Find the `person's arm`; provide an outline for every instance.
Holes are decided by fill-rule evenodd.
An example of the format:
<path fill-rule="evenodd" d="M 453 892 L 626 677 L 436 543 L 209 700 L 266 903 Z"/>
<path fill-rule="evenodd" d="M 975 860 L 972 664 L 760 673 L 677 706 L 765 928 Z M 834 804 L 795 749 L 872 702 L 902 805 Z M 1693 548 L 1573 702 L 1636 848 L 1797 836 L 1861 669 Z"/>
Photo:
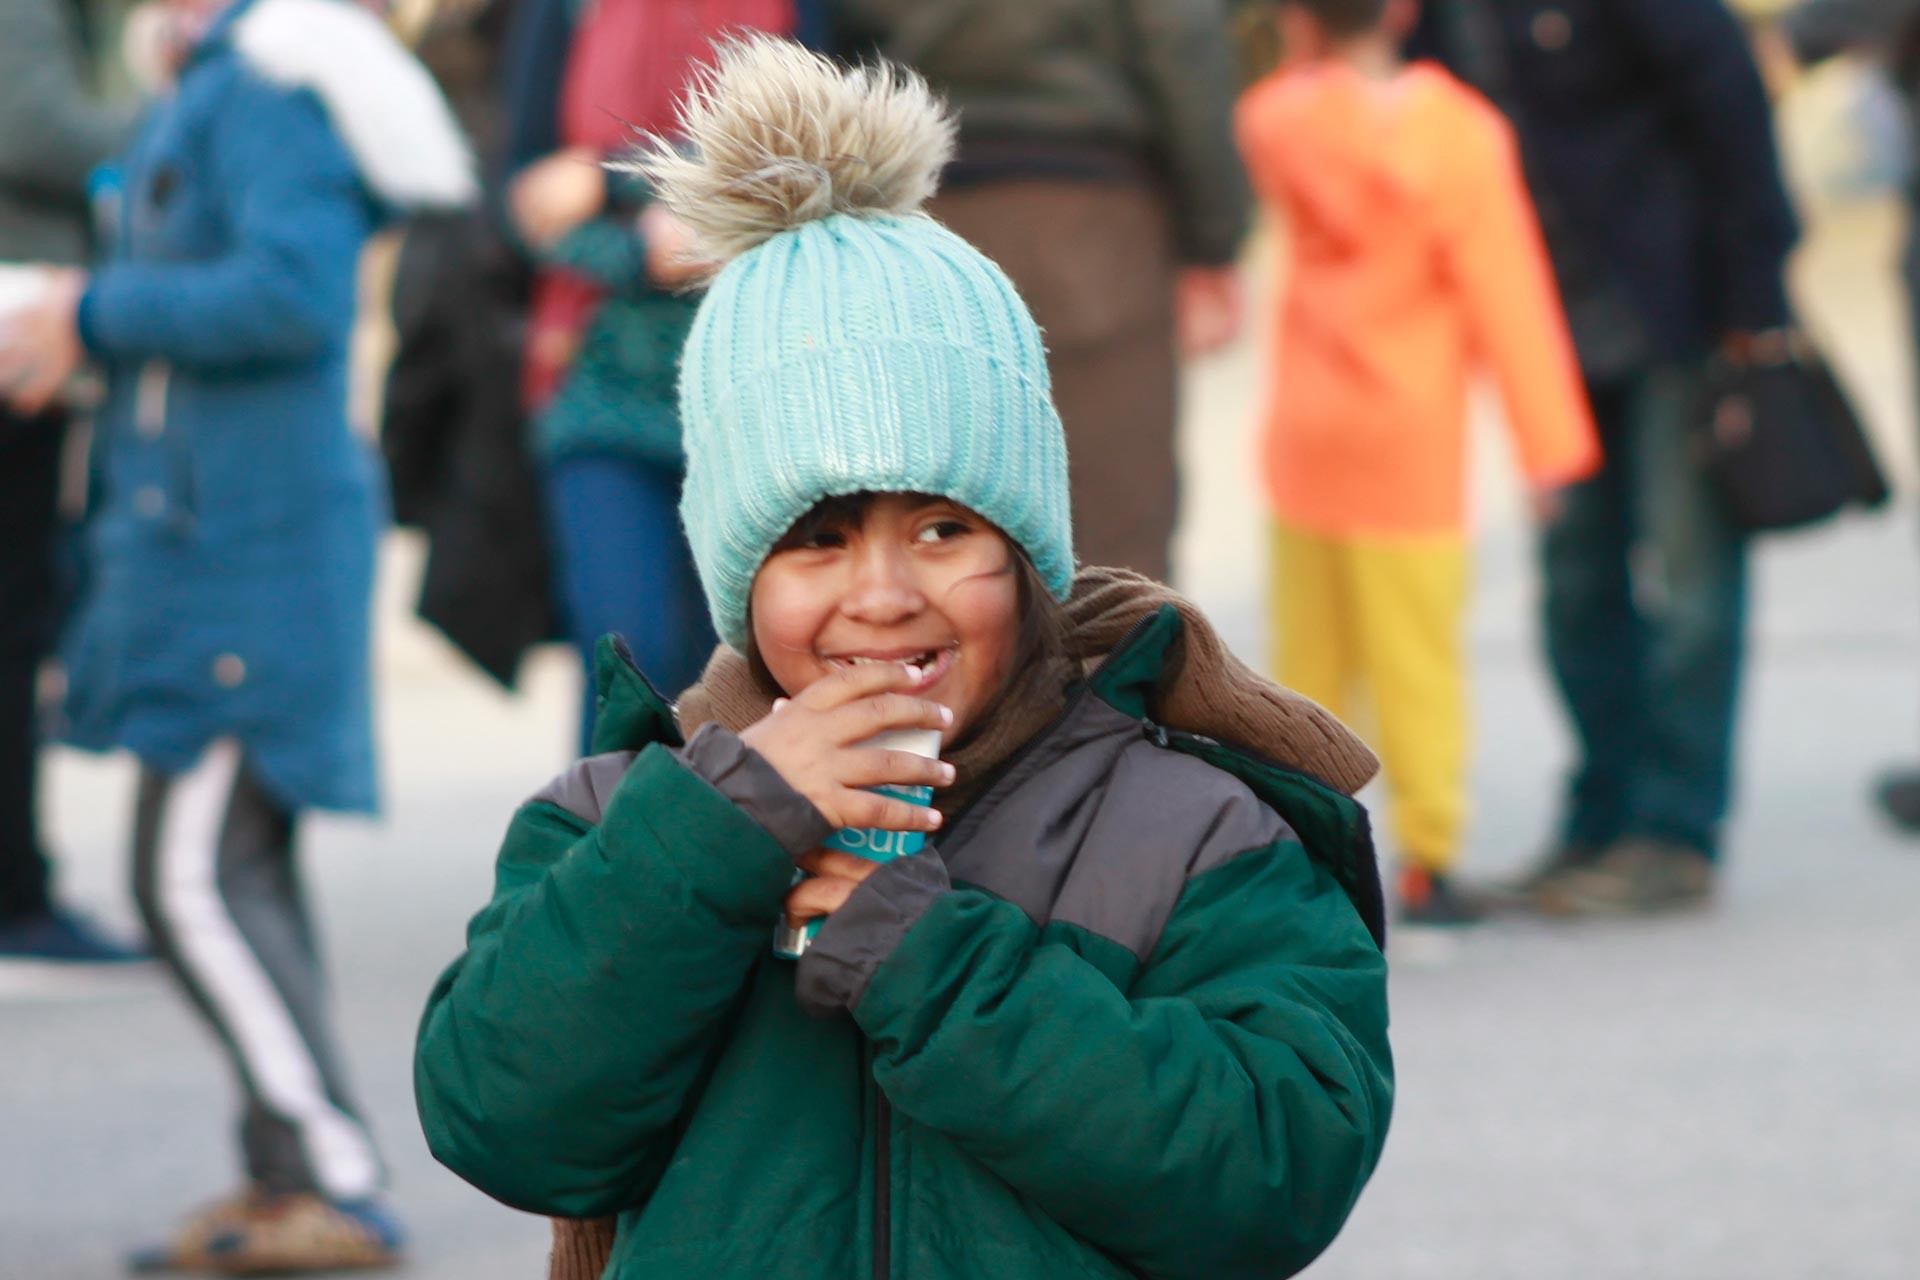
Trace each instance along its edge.
<path fill-rule="evenodd" d="M 78 48 L 57 0 L 10 0 L 0 6 L 0 187 L 45 203 L 84 208 L 87 176 L 94 167 L 111 156 L 127 132 L 129 118 L 94 101 L 81 80 Z"/>
<path fill-rule="evenodd" d="M 215 122 L 209 176 L 233 229 L 230 246 L 217 258 L 166 261 L 118 259 L 95 272 L 79 311 L 80 335 L 94 353 L 121 359 L 167 358 L 185 366 L 212 367 L 298 363 L 347 340 L 354 312 L 358 255 L 375 216 L 357 171 L 315 96 L 245 79 Z"/>
<path fill-rule="evenodd" d="M 1920 15 L 1920 0 L 1801 0 L 1782 13 L 1777 22 L 1799 62 L 1811 64 L 1853 49 L 1888 46 Z"/>
<path fill-rule="evenodd" d="M 435 984 L 419 1031 L 415 1064 L 416 1101 L 429 1148 L 442 1163 L 489 1195 L 520 1209 L 566 1218 L 601 1217 L 644 1202 L 672 1154 L 673 1130 L 703 1075 L 755 962 L 765 954 L 795 869 L 793 855 L 825 837 L 828 827 L 733 735 L 709 728 L 678 752 L 654 745 L 632 759 L 606 755 L 584 762 L 516 814 L 498 859 L 495 898 L 470 924 L 467 950 Z"/>
<path fill-rule="evenodd" d="M 1798 237 L 1798 226 L 1784 186 L 1768 100 L 1743 29 L 1720 0 L 1615 0 L 1621 18 L 1665 84 L 1677 134 L 1699 176 L 1699 188 L 1710 209 L 1710 231 L 1702 250 L 1712 262 L 1719 336 L 1776 329 L 1788 323 L 1791 314 L 1784 285 L 1784 261 Z"/>
<path fill-rule="evenodd" d="M 636 296 L 656 291 L 648 276 L 648 245 L 633 214 L 596 217 L 575 227 L 538 258 L 544 264 L 563 267 L 590 280 L 613 293 Z"/>
<path fill-rule="evenodd" d="M 1288 201 L 1287 170 L 1285 160 L 1288 146 L 1293 140 L 1277 103 L 1284 89 L 1279 73 L 1270 73 L 1244 93 L 1236 105 L 1233 121 L 1236 145 L 1260 207 L 1270 216 L 1284 217 Z"/>
<path fill-rule="evenodd" d="M 1127 17 L 1133 28 L 1136 71 L 1157 119 L 1175 217 L 1177 249 L 1185 266 L 1222 268 L 1234 262 L 1249 223 L 1249 200 L 1245 176 L 1235 152 L 1232 127 L 1233 100 L 1237 79 L 1225 10 L 1219 0 L 1127 0 Z"/>
<path fill-rule="evenodd" d="M 1509 126 L 1488 106 L 1477 129 L 1462 128 L 1455 136 L 1457 167 L 1443 236 L 1445 265 L 1465 310 L 1474 353 L 1493 377 L 1501 393 L 1520 468 L 1536 491 L 1550 490 L 1587 477 L 1600 463 L 1598 438 L 1549 259 L 1522 173 L 1517 142 Z"/>
<path fill-rule="evenodd" d="M 901 1114 L 944 1134 L 1055 1221 L 1141 1274 L 1168 1280 L 1243 1280 L 1293 1274 L 1320 1253 L 1339 1231 L 1380 1155 L 1392 1096 L 1384 959 L 1346 896 L 1288 832 L 1192 877 L 1143 970 L 1128 982 L 1134 956 L 1106 938 L 1058 922 L 1041 928 L 1016 905 L 982 891 L 953 887 L 932 848 L 878 868 L 828 920 L 800 965 L 799 992 L 809 1005 L 847 1008 L 873 1045 L 878 1085 Z"/>

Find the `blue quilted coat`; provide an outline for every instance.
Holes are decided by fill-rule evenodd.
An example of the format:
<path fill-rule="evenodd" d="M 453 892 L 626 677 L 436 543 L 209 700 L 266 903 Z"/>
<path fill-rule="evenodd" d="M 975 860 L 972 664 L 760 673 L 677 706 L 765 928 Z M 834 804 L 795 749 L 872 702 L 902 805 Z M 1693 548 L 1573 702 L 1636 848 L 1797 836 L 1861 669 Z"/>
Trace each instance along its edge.
<path fill-rule="evenodd" d="M 369 674 L 370 601 L 377 538 L 387 516 L 375 454 L 347 426 L 348 355 L 359 252 L 370 231 L 402 203 L 379 185 L 347 139 L 372 105 L 340 94 L 380 95 L 383 77 L 417 100 L 426 77 L 366 14 L 330 0 L 240 0 L 212 27 L 169 98 L 150 114 L 121 163 L 108 259 L 98 266 L 80 310 L 82 337 L 106 371 L 109 397 L 96 425 L 84 596 L 66 638 L 68 740 L 87 749 L 125 748 L 163 772 L 188 767 L 214 738 L 238 737 L 268 787 L 288 806 L 371 811 L 377 799 Z M 463 197 L 466 156 L 450 123 L 400 132 L 428 136 L 457 154 L 420 157 L 419 169 L 447 174 L 417 204 Z"/>

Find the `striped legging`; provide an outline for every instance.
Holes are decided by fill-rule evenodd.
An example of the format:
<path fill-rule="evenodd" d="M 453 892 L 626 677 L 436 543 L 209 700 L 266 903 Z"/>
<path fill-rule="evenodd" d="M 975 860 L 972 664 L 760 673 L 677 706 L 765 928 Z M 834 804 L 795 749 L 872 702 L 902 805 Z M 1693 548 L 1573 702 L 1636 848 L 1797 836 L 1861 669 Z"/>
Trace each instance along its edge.
<path fill-rule="evenodd" d="M 267 1192 L 315 1191 L 338 1202 L 362 1199 L 375 1191 L 383 1175 L 378 1153 L 348 1096 L 324 1005 L 320 964 L 294 861 L 295 819 L 264 790 L 233 739 L 217 740 L 190 769 L 172 776 L 142 767 L 136 808 L 133 867 L 134 895 L 156 951 L 220 1043 L 235 1071 L 244 1097 L 240 1140 L 250 1183 Z"/>

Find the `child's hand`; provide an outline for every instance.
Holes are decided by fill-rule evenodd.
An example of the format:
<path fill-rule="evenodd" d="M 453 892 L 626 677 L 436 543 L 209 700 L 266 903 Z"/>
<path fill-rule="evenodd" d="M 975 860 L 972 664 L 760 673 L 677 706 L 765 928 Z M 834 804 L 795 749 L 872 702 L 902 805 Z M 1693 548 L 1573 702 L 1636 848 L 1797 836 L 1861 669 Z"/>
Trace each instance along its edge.
<path fill-rule="evenodd" d="M 784 900 L 788 925 L 797 929 L 813 918 L 828 916 L 841 907 L 864 880 L 883 864 L 840 851 L 818 849 L 797 859 L 798 866 L 810 875 L 793 887 Z"/>
<path fill-rule="evenodd" d="M 760 755 L 833 826 L 925 832 L 939 828 L 939 811 L 862 789 L 882 785 L 945 787 L 955 779 L 952 765 L 909 752 L 858 746 L 881 732 L 898 729 L 948 729 L 953 721 L 950 708 L 903 692 L 916 686 L 922 673 L 903 664 L 875 662 L 848 666 L 817 680 L 793 698 L 776 701 L 773 712 L 741 733 L 741 740 Z"/>
<path fill-rule="evenodd" d="M 537 250 L 550 249 L 575 228 L 600 214 L 605 202 L 606 184 L 598 153 L 578 146 L 554 153 L 524 168 L 508 187 L 507 202 L 513 222 L 524 239 Z"/>

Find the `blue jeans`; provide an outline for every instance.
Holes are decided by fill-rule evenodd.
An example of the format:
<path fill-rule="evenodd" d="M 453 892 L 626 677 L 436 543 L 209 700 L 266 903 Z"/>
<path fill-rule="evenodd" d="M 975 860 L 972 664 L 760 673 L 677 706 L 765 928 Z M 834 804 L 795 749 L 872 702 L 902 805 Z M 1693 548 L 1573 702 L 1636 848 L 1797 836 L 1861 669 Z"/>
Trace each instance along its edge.
<path fill-rule="evenodd" d="M 1701 379 L 1695 368 L 1670 366 L 1590 390 L 1607 460 L 1599 475 L 1569 490 L 1564 511 L 1542 536 L 1548 658 L 1579 738 L 1580 759 L 1571 780 L 1562 836 L 1568 841 L 1597 846 L 1634 835 L 1676 840 L 1713 857 L 1730 798 L 1735 715 L 1743 657 L 1747 594 L 1746 538 L 1724 517 L 1717 495 L 1691 457 L 1687 426 Z"/>
<path fill-rule="evenodd" d="M 613 632 L 624 638 L 641 670 L 667 697 L 674 697 L 696 680 L 716 644 L 704 597 L 679 520 L 678 507 L 681 477 L 678 471 L 609 453 L 564 457 L 549 466 L 545 475 L 561 604 L 569 637 L 581 653 L 587 674 L 581 733 L 583 753 L 590 741 L 594 713 L 593 648 L 600 637 Z"/>

